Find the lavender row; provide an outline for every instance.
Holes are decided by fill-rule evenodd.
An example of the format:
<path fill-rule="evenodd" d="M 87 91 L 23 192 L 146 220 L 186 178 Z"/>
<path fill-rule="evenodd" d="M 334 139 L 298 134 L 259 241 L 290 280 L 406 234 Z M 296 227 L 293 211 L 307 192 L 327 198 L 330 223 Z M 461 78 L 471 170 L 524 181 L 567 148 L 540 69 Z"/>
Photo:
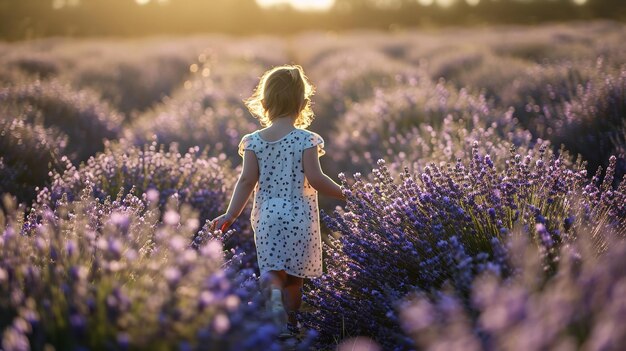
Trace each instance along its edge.
<path fill-rule="evenodd" d="M 502 277 L 514 276 L 514 268 L 508 262 L 511 253 L 506 244 L 513 229 L 518 226 L 539 252 L 538 259 L 545 274 L 553 276 L 558 270 L 560 248 L 569 242 L 577 229 L 585 225 L 593 228 L 583 233 L 595 233 L 593 243 L 600 253 L 613 243 L 603 234 L 608 228 L 626 236 L 626 181 L 615 188 L 611 186 L 617 158 L 613 157 L 603 182 L 596 176 L 588 180 L 583 163 L 568 166 L 558 156 L 546 157 L 547 144 L 538 145 L 521 154 L 512 149 L 509 158 L 496 165 L 488 154 L 481 155 L 476 141 L 470 159 L 459 159 L 456 163 L 439 166 L 430 164 L 417 174 L 404 170 L 396 183 L 384 161 L 380 160 L 371 180 L 365 180 L 357 172 L 352 183 L 342 176 L 344 191 L 348 198 L 348 204 L 330 214 L 323 212 L 322 219 L 333 233 L 325 247 L 327 274 L 308 283 L 305 301 L 317 309 L 307 315 L 307 325 L 320 332 L 319 347 L 327 347 L 336 339 L 359 335 L 371 337 L 385 349 L 402 350 L 414 348 L 414 341 L 401 331 L 396 306 L 409 292 L 420 291 L 433 294 L 448 288 L 464 299 L 469 299 L 473 280 L 480 273 L 489 272 Z"/>
<path fill-rule="evenodd" d="M 138 196 L 152 191 L 159 194 L 158 206 L 162 211 L 170 197 L 179 203 L 189 205 L 197 212 L 201 227 L 188 240 L 196 239 L 200 242 L 208 237 L 218 239 L 213 234 L 207 232 L 208 220 L 214 218 L 225 211 L 240 167 L 233 168 L 223 157 L 209 157 L 206 148 L 201 152 L 197 146 L 181 154 L 173 143 L 166 152 L 164 145 L 158 145 L 155 141 L 140 148 L 124 141 L 107 143 L 104 151 L 91 158 L 78 168 L 70 164 L 61 172 L 51 172 L 51 184 L 38 192 L 35 205 L 29 214 L 29 222 L 38 223 L 41 217 L 40 211 L 43 206 L 55 208 L 57 202 L 63 199 L 70 202 L 76 200 L 85 189 L 89 189 L 91 196 L 104 203 L 109 197 L 124 196 L 131 193 Z M 227 257 L 237 254 L 246 253 L 244 265 L 258 272 L 255 251 L 249 222 L 239 221 L 233 225 L 234 231 L 227 237 L 221 238 L 228 253 Z M 244 212 L 243 216 L 249 215 L 249 207 Z"/>
<path fill-rule="evenodd" d="M 113 109 L 106 103 L 101 102 L 99 96 L 91 90 L 77 90 L 65 83 L 58 81 L 42 81 L 36 80 L 25 84 L 11 85 L 0 89 L 0 118 L 6 120 L 23 119 L 27 123 L 56 129 L 56 133 L 63 133 L 67 139 L 67 143 L 65 152 L 69 159 L 77 164 L 81 161 L 86 160 L 104 147 L 104 140 L 120 137 L 122 116 Z"/>
<path fill-rule="evenodd" d="M 199 225 L 197 214 L 189 205 L 179 206 L 171 197 L 162 214 L 158 206 L 159 192 L 151 189 L 140 198 L 130 194 L 102 203 L 90 195 L 92 189 L 86 188 L 75 201 L 60 200 L 54 210 L 42 207 L 42 221 L 35 226 L 22 226 L 23 207 L 18 209 L 8 196 L 3 198 L 8 211 L 1 218 L 2 234 L 0 238 L 0 323 L 2 349 L 7 351 L 51 348 L 69 350 L 105 349 L 128 350 L 283 350 L 276 338 L 278 331 L 265 309 L 254 270 L 241 266 L 239 255 L 225 261 L 222 245 L 218 240 L 209 240 L 194 248 L 190 238 Z M 315 335 L 310 333 L 302 351 Z"/>

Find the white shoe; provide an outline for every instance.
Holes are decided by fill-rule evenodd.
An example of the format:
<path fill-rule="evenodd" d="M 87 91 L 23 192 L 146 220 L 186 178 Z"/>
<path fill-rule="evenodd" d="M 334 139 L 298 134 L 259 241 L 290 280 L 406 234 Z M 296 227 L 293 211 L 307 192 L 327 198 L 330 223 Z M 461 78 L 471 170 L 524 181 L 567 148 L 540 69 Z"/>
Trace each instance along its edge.
<path fill-rule="evenodd" d="M 296 326 L 290 323 L 286 323 L 282 324 L 282 326 L 279 332 L 279 338 L 281 339 L 296 338 L 300 338 L 301 326 L 300 322 L 297 322 Z"/>
<path fill-rule="evenodd" d="M 299 322 L 298 311 L 290 311 L 287 315 L 287 323 L 282 324 L 282 327 L 279 333 L 279 338 L 283 339 L 292 338 L 300 339 L 301 335 L 301 323 Z M 296 320 L 295 324 L 288 321 L 291 315 Z"/>

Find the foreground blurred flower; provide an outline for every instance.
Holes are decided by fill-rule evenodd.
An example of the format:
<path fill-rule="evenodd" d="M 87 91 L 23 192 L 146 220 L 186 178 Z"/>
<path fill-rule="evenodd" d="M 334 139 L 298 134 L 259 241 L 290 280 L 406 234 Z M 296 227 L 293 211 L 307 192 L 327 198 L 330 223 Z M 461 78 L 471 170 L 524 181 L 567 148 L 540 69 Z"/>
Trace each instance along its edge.
<path fill-rule="evenodd" d="M 561 247 L 559 271 L 546 281 L 536 278 L 543 276 L 543 269 L 536 264 L 537 247 L 525 239 L 523 233 L 517 233 L 513 245 L 518 257 L 514 260 L 517 271 L 522 272 L 507 279 L 502 279 L 489 273 L 482 274 L 473 282 L 472 297 L 469 309 L 458 308 L 451 310 L 448 305 L 461 305 L 463 299 L 452 292 L 440 293 L 430 297 L 422 295 L 407 298 L 399 310 L 403 330 L 413 337 L 420 349 L 427 350 L 531 350 L 622 350 L 626 342 L 626 323 L 624 323 L 626 274 L 623 263 L 626 252 L 626 242 L 621 238 L 614 238 L 607 252 L 598 255 L 590 239 L 591 233 L 579 230 L 575 241 Z"/>
<path fill-rule="evenodd" d="M 275 342 L 278 331 L 263 308 L 257 278 L 252 269 L 240 267 L 241 257 L 224 260 L 220 241 L 208 240 L 196 249 L 192 247 L 190 227 L 159 222 L 160 211 L 154 202 L 147 208 L 142 200 L 131 194 L 113 201 L 109 197 L 102 203 L 91 195 L 93 189 L 86 187 L 72 203 L 63 196 L 56 204 L 55 209 L 41 208 L 42 223 L 22 223 L 23 214 L 6 195 L 7 211 L 0 218 L 2 233 L 0 240 L 0 323 L 3 350 L 41 349 L 51 346 L 58 350 L 115 348 L 145 350 L 171 350 L 184 344 L 194 350 L 281 350 L 281 345 Z M 164 210 L 184 223 L 198 214 L 187 205 L 177 208 L 175 201 L 169 200 Z M 303 350 L 311 343 L 309 339 L 302 344 Z"/>

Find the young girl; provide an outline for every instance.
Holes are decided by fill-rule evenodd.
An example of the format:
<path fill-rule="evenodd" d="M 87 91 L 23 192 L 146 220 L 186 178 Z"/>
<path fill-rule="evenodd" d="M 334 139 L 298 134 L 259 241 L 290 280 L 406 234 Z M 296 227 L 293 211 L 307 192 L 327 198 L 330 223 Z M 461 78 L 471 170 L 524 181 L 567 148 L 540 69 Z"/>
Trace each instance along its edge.
<path fill-rule="evenodd" d="M 211 226 L 225 231 L 242 212 L 252 192 L 256 192 L 250 217 L 257 253 L 261 285 L 268 302 L 268 308 L 279 314 L 279 321 L 282 325 L 281 337 L 298 336 L 300 326 L 296 315 L 301 305 L 303 278 L 319 277 L 322 273 L 322 244 L 319 225 L 318 192 L 339 199 L 345 199 L 339 185 L 326 175 L 321 169 L 318 157 L 325 154 L 324 141 L 318 134 L 305 129 L 314 118 L 309 101 L 315 87 L 310 84 L 300 65 L 285 65 L 271 69 L 264 73 L 252 96 L 244 101 L 249 110 L 265 128 L 243 136 L 239 146 L 239 153 L 243 158 L 243 167 L 226 213 L 212 220 Z"/>

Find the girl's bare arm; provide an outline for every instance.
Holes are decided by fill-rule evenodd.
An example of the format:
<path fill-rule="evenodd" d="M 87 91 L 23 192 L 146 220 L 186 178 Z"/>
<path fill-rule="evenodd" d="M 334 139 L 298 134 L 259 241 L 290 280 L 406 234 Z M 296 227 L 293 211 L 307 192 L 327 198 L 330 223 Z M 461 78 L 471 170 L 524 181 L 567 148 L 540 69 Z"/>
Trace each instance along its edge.
<path fill-rule="evenodd" d="M 253 151 L 249 150 L 245 150 L 244 153 L 242 171 L 237 182 L 226 213 L 216 218 L 211 221 L 211 229 L 222 229 L 223 232 L 229 227 L 242 212 L 248 200 L 258 181 L 259 173 L 258 161 Z"/>
<path fill-rule="evenodd" d="M 303 166 L 305 175 L 311 185 L 319 192 L 325 195 L 345 201 L 345 197 L 341 190 L 340 186 L 324 173 L 321 168 L 318 155 L 317 147 L 312 147 L 310 148 L 306 148 L 303 152 Z"/>

